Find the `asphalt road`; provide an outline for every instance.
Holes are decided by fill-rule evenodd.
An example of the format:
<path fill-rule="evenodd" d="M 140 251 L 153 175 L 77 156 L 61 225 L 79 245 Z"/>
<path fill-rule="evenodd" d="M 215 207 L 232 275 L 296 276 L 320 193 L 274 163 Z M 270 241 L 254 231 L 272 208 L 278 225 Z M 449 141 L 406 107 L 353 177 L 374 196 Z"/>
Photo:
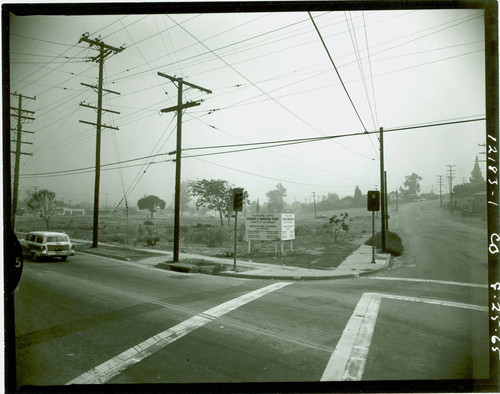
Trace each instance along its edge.
<path fill-rule="evenodd" d="M 402 235 L 405 246 L 405 256 L 395 259 L 393 268 L 369 277 L 321 281 L 288 281 L 252 280 L 171 272 L 103 258 L 78 254 L 64 262 L 25 263 L 23 276 L 15 295 L 16 316 L 17 378 L 18 386 L 117 383 L 179 383 L 365 381 L 474 379 L 488 378 L 488 335 L 486 257 L 486 230 L 463 225 L 430 201 L 404 205 L 390 223 L 391 229 Z"/>

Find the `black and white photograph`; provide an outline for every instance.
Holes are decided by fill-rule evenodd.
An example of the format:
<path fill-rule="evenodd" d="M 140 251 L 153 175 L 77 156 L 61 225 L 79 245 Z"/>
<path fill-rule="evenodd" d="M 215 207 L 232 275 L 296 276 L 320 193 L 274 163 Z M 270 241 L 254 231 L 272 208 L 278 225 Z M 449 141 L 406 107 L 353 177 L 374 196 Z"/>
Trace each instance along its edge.
<path fill-rule="evenodd" d="M 500 298 L 498 214 L 498 3 L 488 1 L 438 2 L 298 2 L 2 3 L 5 362 L 5 392 L 392 392 L 497 392 L 500 351 Z"/>

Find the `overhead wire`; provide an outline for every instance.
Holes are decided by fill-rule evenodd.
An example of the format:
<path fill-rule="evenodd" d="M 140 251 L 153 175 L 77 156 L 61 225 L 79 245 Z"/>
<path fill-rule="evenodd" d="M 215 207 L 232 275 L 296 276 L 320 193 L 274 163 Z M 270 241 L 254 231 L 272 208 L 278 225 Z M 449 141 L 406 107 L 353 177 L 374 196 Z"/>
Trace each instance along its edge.
<path fill-rule="evenodd" d="M 230 68 L 248 82 L 250 83 L 257 89 L 267 96 L 274 102 L 283 109 L 294 117 L 310 127 L 320 134 L 324 135 L 324 133 L 306 121 L 274 98 L 257 85 L 251 81 L 247 77 L 237 70 L 225 60 L 216 53 L 214 51 L 213 54 L 217 57 Z M 358 155 L 368 159 L 373 161 L 373 159 L 339 143 L 334 141 L 339 145 L 348 150 Z M 200 44 L 210 51 L 207 45 L 205 44 L 193 35 L 182 26 L 177 25 L 192 37 L 197 40 Z"/>
<path fill-rule="evenodd" d="M 266 175 L 253 173 L 248 171 L 242 170 L 238 168 L 225 166 L 220 164 L 198 158 L 195 159 L 212 165 L 231 170 L 248 175 L 254 176 L 262 179 L 266 179 L 292 184 L 307 186 L 320 187 L 330 188 L 335 187 L 339 187 L 325 184 L 312 184 L 300 182 L 273 177 L 268 176 Z"/>
<path fill-rule="evenodd" d="M 376 77 L 387 75 L 394 73 L 427 65 L 463 56 L 465 56 L 484 51 L 484 48 L 479 50 L 473 51 L 440 59 L 422 63 L 398 69 L 392 70 L 373 75 Z M 258 95 L 254 96 L 236 103 L 221 108 L 211 109 L 212 112 L 235 108 L 240 106 L 251 105 L 264 102 L 269 100 L 269 98 L 263 98 L 259 100 L 249 101 L 263 96 L 262 93 Z M 276 96 L 277 99 L 301 94 L 319 90 L 328 89 L 332 87 L 340 85 L 340 83 L 336 84 L 332 84 L 300 91 L 292 93 Z M 348 80 L 348 83 L 359 81 L 359 79 Z M 273 92 L 281 89 L 281 87 L 276 88 L 268 92 Z M 298 80 L 298 82 L 294 82 L 288 85 L 289 86 L 293 84 L 303 82 Z M 328 72 L 328 70 L 321 72 L 321 74 Z"/>
<path fill-rule="evenodd" d="M 215 146 L 211 146 L 187 148 L 183 148 L 182 151 L 229 148 L 250 147 L 243 150 L 258 150 L 266 148 L 273 148 L 277 146 L 282 146 L 313 142 L 317 142 L 325 140 L 348 137 L 365 136 L 366 132 L 358 132 L 356 133 L 351 133 L 321 136 L 322 137 L 308 137 L 296 139 L 292 139 L 256 142 L 243 144 L 232 144 Z M 429 128 L 454 125 L 485 121 L 484 115 L 476 115 L 475 118 L 455 118 L 448 120 L 404 126 L 400 126 L 384 129 L 383 133 L 399 132 L 424 128 Z M 53 175 L 67 174 L 79 171 L 93 169 L 94 166 L 68 170 L 62 170 L 42 173 L 20 174 L 23 177 L 33 177 L 45 175 L 49 176 Z M 103 164 L 102 167 L 114 166 L 135 161 L 153 158 L 160 156 L 167 155 L 167 153 L 157 153 L 141 157 L 122 161 L 118 163 L 113 163 Z M 234 153 L 241 150 L 231 150 L 200 155 L 182 156 L 184 158 L 193 158 L 210 155 L 216 155 L 224 153 Z M 381 131 L 367 131 L 371 134 L 377 134 Z M 174 128 L 167 139 L 167 140 L 173 132 Z M 170 125 L 169 123 L 165 132 Z M 159 142 L 155 145 L 158 146 Z"/>
<path fill-rule="evenodd" d="M 478 18 L 478 16 L 472 16 L 471 18 L 469 14 L 468 16 L 458 19 L 459 23 L 453 23 L 454 21 L 446 23 L 445 25 L 453 24 L 451 26 L 447 26 L 442 29 L 437 30 L 423 36 L 420 36 L 416 38 L 379 51 L 374 54 L 377 55 L 387 51 L 414 41 L 421 38 L 424 38 L 432 34 L 437 33 L 442 31 L 470 21 Z M 399 39 L 393 39 L 384 43 L 376 45 L 375 47 L 383 45 L 397 40 Z M 405 38 L 410 37 L 416 35 L 413 33 L 402 37 Z M 436 25 L 432 27 L 424 30 L 424 31 L 436 29 Z M 356 62 L 349 62 L 340 67 L 347 66 Z M 299 81 L 283 86 L 286 87 L 296 83 L 300 83 L 302 81 Z M 322 73 L 318 73 L 318 76 L 329 71 L 330 70 L 326 70 Z M 209 97 L 208 100 L 217 98 L 213 95 L 210 99 Z M 194 75 L 200 75 L 205 72 L 202 72 Z M 254 98 L 262 96 L 260 94 L 254 97 Z M 235 63 L 236 65 L 246 60 Z M 269 92 L 281 89 L 277 88 Z M 264 100 L 259 100 L 259 102 L 266 101 Z M 418 53 L 426 52 L 427 51 L 422 51 Z M 247 101 L 252 98 L 244 100 Z M 341 57 L 349 56 L 345 55 Z M 317 65 L 324 63 L 322 62 Z M 336 86 L 334 85 L 328 85 L 331 86 Z M 402 54 L 398 56 L 403 56 Z M 363 59 L 367 59 L 366 57 Z"/>
<path fill-rule="evenodd" d="M 363 23 L 365 36 L 365 40 L 367 51 L 367 56 L 369 68 L 370 77 L 372 90 L 373 100 L 374 106 L 375 122 L 374 127 L 377 128 L 379 127 L 378 114 L 377 107 L 377 103 L 374 85 L 374 81 L 372 67 L 371 63 L 370 48 L 368 41 L 367 27 L 365 19 L 365 15 L 364 11 L 362 11 Z"/>
<path fill-rule="evenodd" d="M 338 70 L 328 48 L 317 26 L 311 13 L 309 11 L 308 14 L 311 20 L 323 46 L 331 62 L 345 92 L 351 104 L 351 105 L 355 112 L 364 130 L 367 131 L 367 130 L 361 117 L 348 91 Z"/>
<path fill-rule="evenodd" d="M 356 34 L 355 27 L 352 18 L 351 12 L 349 12 L 350 24 L 345 11 L 344 10 L 344 14 L 350 37 L 352 42 L 357 63 L 368 104 L 371 116 L 373 123 L 375 129 L 376 127 L 372 106 L 366 83 L 366 79 L 363 66 L 361 62 L 361 55 L 358 44 Z M 367 136 L 374 150 L 377 157 L 379 156 L 378 150 L 376 149 L 374 144 L 370 136 Z M 351 30 L 351 24 L 352 26 L 352 33 Z"/>

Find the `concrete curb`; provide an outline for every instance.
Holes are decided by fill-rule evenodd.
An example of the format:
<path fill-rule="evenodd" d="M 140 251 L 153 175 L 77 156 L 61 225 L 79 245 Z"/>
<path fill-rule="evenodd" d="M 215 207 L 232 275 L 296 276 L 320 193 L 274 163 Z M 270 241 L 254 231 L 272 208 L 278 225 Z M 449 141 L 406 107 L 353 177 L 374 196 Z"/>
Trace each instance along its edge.
<path fill-rule="evenodd" d="M 137 261 L 136 264 L 144 264 L 144 266 L 153 266 L 160 269 L 181 273 L 199 274 L 246 279 L 283 280 L 303 281 L 316 280 L 329 280 L 355 278 L 363 276 L 367 276 L 385 269 L 389 266 L 392 258 L 390 254 L 386 253 L 382 255 L 378 254 L 376 260 L 380 261 L 372 269 L 370 265 L 362 262 L 360 268 L 358 256 L 367 254 L 361 250 L 367 246 L 362 244 L 360 247 L 335 269 L 329 272 L 326 270 L 318 274 L 319 269 L 310 274 L 298 267 L 291 267 L 299 270 L 299 272 L 294 272 L 290 269 L 287 274 L 283 275 L 278 272 L 274 274 L 258 273 L 252 273 L 249 271 L 256 271 L 260 269 L 273 269 L 280 270 L 279 266 L 274 267 L 273 265 L 269 264 L 254 262 L 249 263 L 244 261 L 239 262 L 241 267 L 244 267 L 248 269 L 238 272 L 234 272 L 229 270 L 214 272 L 214 266 L 221 265 L 231 267 L 233 263 L 221 258 L 191 254 L 180 254 L 193 259 L 203 260 L 206 264 L 198 264 L 186 262 L 174 263 L 161 261 L 156 264 L 155 259 L 167 258 L 173 252 L 165 251 L 147 251 L 159 255 Z M 122 261 L 129 261 L 128 259 L 119 256 L 103 255 L 84 252 L 77 250 L 77 253 L 115 259 Z M 367 261 L 363 257 L 362 261 Z M 131 247 L 131 249 L 141 249 L 135 248 Z"/>
<path fill-rule="evenodd" d="M 310 275 L 312 276 L 290 275 L 268 275 L 248 274 L 226 271 L 220 272 L 214 275 L 219 276 L 253 279 L 276 280 L 291 280 L 298 281 L 321 280 L 347 279 L 352 278 L 356 278 L 362 276 L 367 276 L 385 269 L 389 266 L 391 259 L 390 257 L 384 264 L 383 266 L 376 268 L 372 270 L 361 272 L 357 272 L 350 274 L 324 275 L 318 276 Z"/>

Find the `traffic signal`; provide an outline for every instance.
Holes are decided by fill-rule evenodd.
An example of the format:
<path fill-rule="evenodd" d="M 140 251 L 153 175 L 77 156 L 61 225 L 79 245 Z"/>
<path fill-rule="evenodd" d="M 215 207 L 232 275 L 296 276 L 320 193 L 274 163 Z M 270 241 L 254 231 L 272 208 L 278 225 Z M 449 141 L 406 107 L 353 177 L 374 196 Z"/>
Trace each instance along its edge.
<path fill-rule="evenodd" d="M 233 210 L 234 212 L 238 212 L 242 211 L 244 200 L 244 192 L 242 188 L 236 188 L 234 189 L 233 190 Z"/>
<path fill-rule="evenodd" d="M 367 207 L 368 211 L 379 211 L 380 209 L 380 192 L 378 191 L 368 191 L 367 194 Z"/>

